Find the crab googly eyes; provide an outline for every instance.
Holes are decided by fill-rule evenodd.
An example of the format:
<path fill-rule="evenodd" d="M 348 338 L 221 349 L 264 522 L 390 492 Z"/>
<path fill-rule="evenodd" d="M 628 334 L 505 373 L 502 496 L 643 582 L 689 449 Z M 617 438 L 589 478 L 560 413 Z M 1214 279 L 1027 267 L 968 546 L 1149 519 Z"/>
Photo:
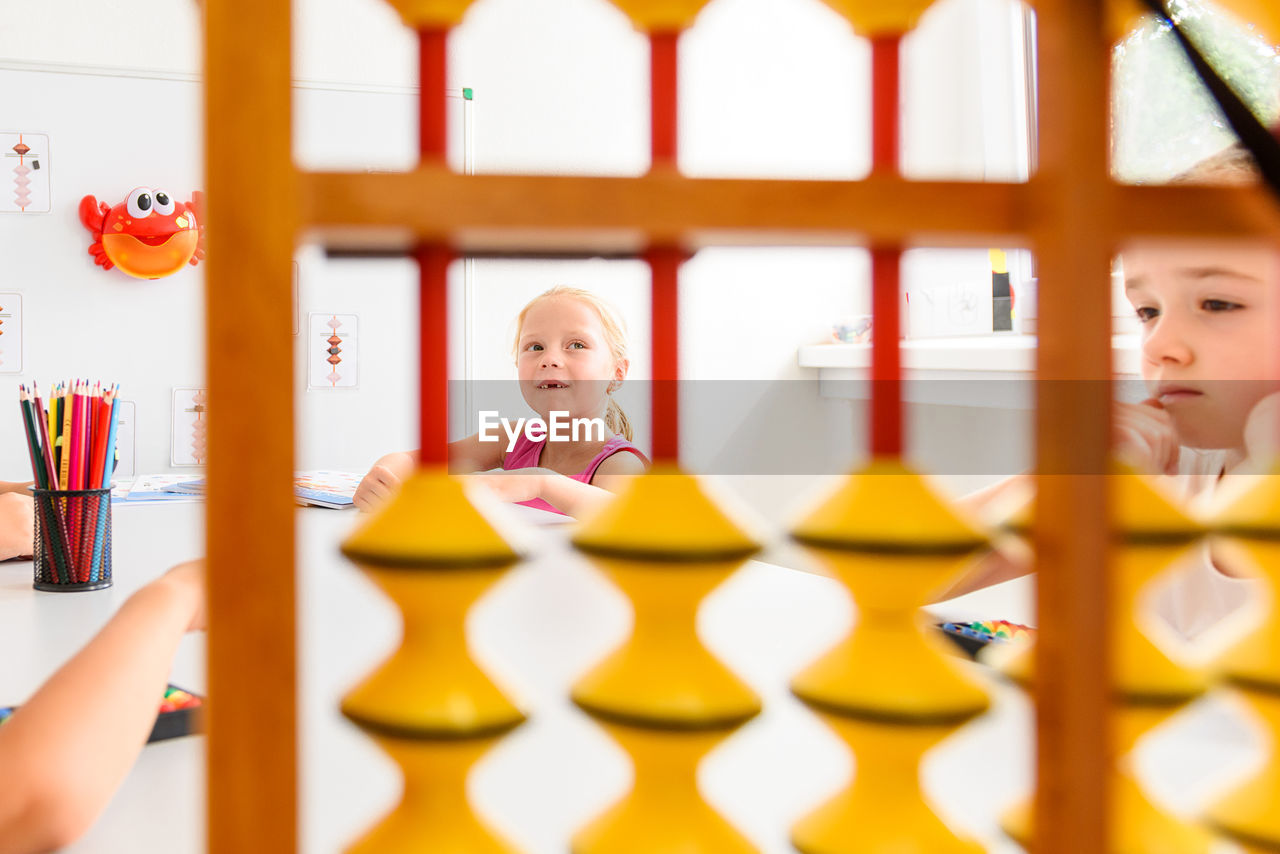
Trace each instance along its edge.
<path fill-rule="evenodd" d="M 174 211 L 175 207 L 173 200 L 165 191 L 159 190 L 155 190 L 153 196 L 153 209 L 157 214 L 166 215 L 172 215 Z"/>
<path fill-rule="evenodd" d="M 151 190 L 147 188 L 136 188 L 129 194 L 126 204 L 128 213 L 135 218 L 145 218 L 151 215 L 154 205 L 154 201 Z"/>

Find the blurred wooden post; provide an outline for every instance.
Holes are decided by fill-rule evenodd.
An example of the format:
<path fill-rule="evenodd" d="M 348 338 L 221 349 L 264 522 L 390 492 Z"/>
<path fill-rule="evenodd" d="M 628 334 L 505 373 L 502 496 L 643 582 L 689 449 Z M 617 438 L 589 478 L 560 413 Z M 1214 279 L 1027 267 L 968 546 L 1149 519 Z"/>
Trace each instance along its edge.
<path fill-rule="evenodd" d="M 289 0 L 206 0 L 205 13 L 205 121 L 209 256 L 206 269 L 207 371 L 210 402 L 207 531 L 209 617 L 208 651 L 207 836 L 211 854 L 263 851 L 286 854 L 297 849 L 297 795 L 294 508 L 292 496 L 293 442 L 292 262 L 298 193 L 291 155 L 291 37 Z"/>
<path fill-rule="evenodd" d="M 1032 234 L 1039 267 L 1039 329 L 1035 434 L 1039 485 L 1035 518 L 1038 635 L 1035 665 L 1037 779 L 1034 818 L 1033 854 L 1071 854 L 1107 851 L 1110 765 L 1108 638 L 1106 629 L 1108 533 L 1110 522 L 1106 469 L 1110 453 L 1111 302 L 1109 281 L 1113 238 L 1107 227 L 1111 193 L 1108 165 L 1110 47 L 1104 34 L 1102 1 L 1044 0 L 1036 5 L 1039 18 L 1039 155 Z"/>

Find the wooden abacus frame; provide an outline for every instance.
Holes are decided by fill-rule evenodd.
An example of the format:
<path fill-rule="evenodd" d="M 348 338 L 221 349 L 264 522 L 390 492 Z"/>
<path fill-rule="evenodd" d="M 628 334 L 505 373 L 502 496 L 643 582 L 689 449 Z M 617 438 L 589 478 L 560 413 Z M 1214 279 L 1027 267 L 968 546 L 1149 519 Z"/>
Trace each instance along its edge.
<path fill-rule="evenodd" d="M 1104 472 L 1108 460 L 1110 357 L 1110 263 L 1121 242 L 1136 237 L 1280 239 L 1280 208 L 1260 188 L 1117 187 L 1108 172 L 1109 56 L 1102 0 L 1037 0 L 1040 122 L 1037 174 L 1025 184 L 924 182 L 879 175 L 860 181 L 713 180 L 684 177 L 665 167 L 638 178 L 459 176 L 438 159 L 405 174 L 306 173 L 292 163 L 290 0 L 206 0 L 205 7 L 206 162 L 210 256 L 207 264 L 208 386 L 215 414 L 209 428 L 208 847 L 212 853 L 297 850 L 296 631 L 292 394 L 293 384 L 291 262 L 296 243 L 304 233 L 339 248 L 412 250 L 413 245 L 446 245 L 459 252 L 640 252 L 650 245 L 772 244 L 777 245 L 1025 245 L 1035 250 L 1041 275 L 1038 379 L 1081 381 L 1039 383 L 1035 436 L 1039 471 Z M 1106 568 L 1108 514 L 1104 475 L 1052 475 L 1039 477 L 1036 547 L 1039 607 L 1036 828 L 1041 854 L 1106 850 L 1107 691 Z"/>

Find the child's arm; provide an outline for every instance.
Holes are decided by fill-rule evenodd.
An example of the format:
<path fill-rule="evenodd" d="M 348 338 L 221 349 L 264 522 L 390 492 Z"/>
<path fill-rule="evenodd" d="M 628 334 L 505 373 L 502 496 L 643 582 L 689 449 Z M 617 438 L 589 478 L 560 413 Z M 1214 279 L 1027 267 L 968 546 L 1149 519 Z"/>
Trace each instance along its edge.
<path fill-rule="evenodd" d="M 540 498 L 567 515 L 577 518 L 599 506 L 608 503 L 616 492 L 622 489 L 631 477 L 645 472 L 645 465 L 639 457 L 629 451 L 620 451 L 607 458 L 598 466 L 590 484 L 585 483 L 546 468 L 531 468 L 515 469 L 499 473 L 474 475 L 473 480 L 484 484 L 505 500 L 515 502 Z"/>
<path fill-rule="evenodd" d="M 450 443 L 448 447 L 450 473 L 466 473 L 501 468 L 505 453 L 505 441 L 495 441 L 481 442 L 478 433 Z"/>
<path fill-rule="evenodd" d="M 398 489 L 403 480 L 410 475 L 419 462 L 419 450 L 396 452 L 385 455 L 376 461 L 357 488 L 353 500 L 358 509 L 372 511 L 383 505 Z M 449 470 L 454 473 L 463 473 L 498 468 L 502 464 L 504 452 L 502 442 L 479 442 L 479 433 L 448 444 Z"/>
<path fill-rule="evenodd" d="M 1031 475 L 1023 473 L 1011 476 L 955 500 L 956 505 L 972 517 L 989 517 L 992 512 L 991 508 L 1027 496 L 1034 485 Z"/>
<path fill-rule="evenodd" d="M 179 565 L 131 596 L 105 627 L 0 727 L 0 779 L 6 782 L 0 794 L 0 854 L 22 854 L 64 847 L 82 834 L 97 817 L 127 773 L 152 728 L 178 643 L 185 632 L 204 627 L 203 560 Z"/>
<path fill-rule="evenodd" d="M 1117 457 L 1133 465 L 1140 471 L 1153 474 L 1176 474 L 1180 452 L 1177 434 L 1169 415 L 1157 401 L 1149 400 L 1139 404 L 1116 402 L 1113 414 L 1113 451 Z M 1029 574 L 1034 567 L 1030 558 L 1022 559 L 1012 557 L 1000 551 L 991 551 L 968 570 L 941 598 L 948 599 Z M 1003 503 L 1018 500 L 1019 491 L 1028 494 L 1033 485 L 1032 476 L 1020 473 L 957 500 L 957 505 L 975 516 L 1000 516 L 992 509 Z"/>
<path fill-rule="evenodd" d="M 34 505 L 31 496 L 13 492 L 0 493 L 0 561 L 33 554 L 34 530 Z"/>
<path fill-rule="evenodd" d="M 1015 510 L 1033 494 L 1034 482 L 1032 475 L 1023 473 L 1006 478 L 980 490 L 956 499 L 955 504 L 970 517 L 984 519 L 990 524 Z M 935 598 L 937 602 L 946 600 L 1029 574 L 1034 568 L 1030 560 L 1012 556 L 1003 551 L 993 549 L 987 552 L 947 589 Z"/>

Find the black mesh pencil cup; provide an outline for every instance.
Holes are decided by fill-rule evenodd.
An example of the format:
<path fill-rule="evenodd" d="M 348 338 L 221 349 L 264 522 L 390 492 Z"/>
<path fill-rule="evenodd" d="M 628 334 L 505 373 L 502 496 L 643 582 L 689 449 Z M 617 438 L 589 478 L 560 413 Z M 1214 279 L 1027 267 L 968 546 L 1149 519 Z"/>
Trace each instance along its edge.
<path fill-rule="evenodd" d="M 34 586 L 37 590 L 70 592 L 102 589 L 111 586 L 111 524 L 110 487 L 98 489 L 66 490 L 33 489 L 35 516 L 34 568 Z"/>

